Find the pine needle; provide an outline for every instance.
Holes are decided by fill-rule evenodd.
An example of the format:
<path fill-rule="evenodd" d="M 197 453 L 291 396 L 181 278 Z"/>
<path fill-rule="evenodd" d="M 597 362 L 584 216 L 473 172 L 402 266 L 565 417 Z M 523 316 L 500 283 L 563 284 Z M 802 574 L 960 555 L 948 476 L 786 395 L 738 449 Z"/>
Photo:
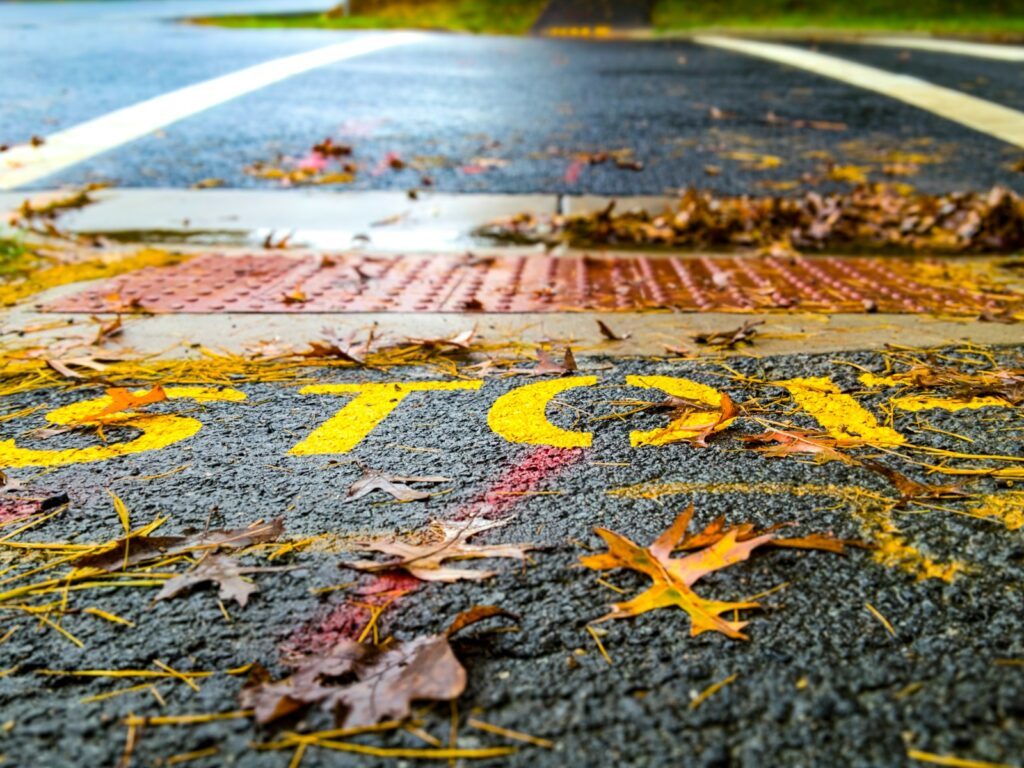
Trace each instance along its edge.
<path fill-rule="evenodd" d="M 964 759 L 953 756 L 935 754 L 909 748 L 907 755 L 910 759 L 951 768 L 1015 768 L 1010 764 Z"/>
<path fill-rule="evenodd" d="M 84 609 L 83 613 L 91 614 L 104 619 L 110 622 L 125 625 L 131 627 L 137 626 L 133 622 L 116 615 L 93 607 L 88 608 Z"/>
<path fill-rule="evenodd" d="M 587 625 L 587 630 L 596 644 L 601 655 L 609 665 L 613 665 L 613 660 L 607 652 L 600 638 L 600 634 L 607 634 L 605 630 L 600 632 L 591 625 Z"/>
<path fill-rule="evenodd" d="M 870 613 L 881 623 L 891 636 L 895 637 L 896 635 L 894 628 L 887 618 L 870 603 L 865 601 L 865 606 Z"/>
<path fill-rule="evenodd" d="M 219 752 L 219 746 L 212 747 L 174 755 L 168 758 L 164 761 L 164 765 L 170 766 L 188 762 L 208 757 L 216 756 Z"/>
<path fill-rule="evenodd" d="M 171 675 L 173 677 L 183 682 L 198 693 L 200 689 L 197 683 L 184 674 L 179 672 L 168 665 L 158 660 L 154 660 L 153 663 L 155 666 Z"/>
<path fill-rule="evenodd" d="M 692 700 L 688 708 L 692 711 L 696 709 L 708 699 L 720 690 L 735 681 L 738 677 L 738 673 L 735 673 L 726 678 L 709 686 Z"/>
<path fill-rule="evenodd" d="M 547 749 L 551 749 L 555 747 L 555 743 L 549 740 L 498 726 L 484 722 L 470 716 L 467 722 L 468 726 L 512 740 L 527 743 Z"/>
<path fill-rule="evenodd" d="M 151 726 L 188 725 L 235 719 L 244 719 L 253 716 L 253 710 L 237 710 L 228 712 L 216 713 L 190 714 L 185 715 L 141 717 L 130 715 L 124 720 L 126 725 Z"/>

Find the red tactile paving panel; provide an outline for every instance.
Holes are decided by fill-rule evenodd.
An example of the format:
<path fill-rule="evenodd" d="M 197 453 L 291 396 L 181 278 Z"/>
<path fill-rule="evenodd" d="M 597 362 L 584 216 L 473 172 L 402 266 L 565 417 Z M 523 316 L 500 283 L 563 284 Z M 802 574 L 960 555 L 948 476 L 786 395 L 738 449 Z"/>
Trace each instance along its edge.
<path fill-rule="evenodd" d="M 824 312 L 879 312 L 967 315 L 1024 308 L 1024 295 L 986 293 L 959 286 L 954 278 L 941 287 L 913 279 L 922 262 L 895 258 L 756 258 L 728 257 L 702 258 L 626 256 L 551 257 L 542 255 L 481 257 L 440 255 L 416 256 L 374 256 L 353 254 L 327 257 L 263 254 L 239 256 L 204 255 L 177 266 L 148 268 L 113 279 L 49 305 L 48 311 L 95 313 L 140 310 L 158 313 L 294 313 L 483 311 L 487 312 L 624 311 L 662 308 L 690 311 L 802 310 Z"/>

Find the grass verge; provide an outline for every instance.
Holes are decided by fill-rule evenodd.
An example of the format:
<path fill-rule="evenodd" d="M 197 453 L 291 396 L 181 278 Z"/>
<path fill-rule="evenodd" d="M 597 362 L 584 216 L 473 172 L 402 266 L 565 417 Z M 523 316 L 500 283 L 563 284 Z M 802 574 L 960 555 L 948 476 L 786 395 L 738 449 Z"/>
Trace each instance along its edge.
<path fill-rule="evenodd" d="M 403 0 L 399 2 L 377 3 L 372 11 L 358 12 L 350 16 L 337 15 L 331 12 L 272 15 L 236 15 L 193 18 L 194 23 L 236 28 L 278 28 L 283 27 L 333 29 L 418 29 L 491 34 L 525 34 L 546 4 L 546 0 L 433 0 L 415 2 Z"/>
<path fill-rule="evenodd" d="M 747 0 L 708 0 L 698 3 L 687 0 L 657 0 L 654 10 L 653 25 L 657 32 L 674 32 L 707 29 L 757 33 L 865 32 L 898 31 L 1008 41 L 1024 39 L 1024 15 L 1017 0 L 978 0 L 972 3 L 961 0 L 906 0 L 897 4 L 884 0 L 761 0 L 755 4 Z"/>

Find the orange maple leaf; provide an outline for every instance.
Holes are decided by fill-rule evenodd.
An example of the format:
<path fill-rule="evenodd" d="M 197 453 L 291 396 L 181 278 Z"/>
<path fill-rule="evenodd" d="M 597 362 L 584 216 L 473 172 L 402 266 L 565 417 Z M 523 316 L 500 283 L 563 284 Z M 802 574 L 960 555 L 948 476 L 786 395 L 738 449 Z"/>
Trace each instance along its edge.
<path fill-rule="evenodd" d="M 162 385 L 156 384 L 151 390 L 138 394 L 132 392 L 125 388 L 111 388 L 106 390 L 107 396 L 111 398 L 111 402 L 103 409 L 80 419 L 83 422 L 95 421 L 111 415 L 135 409 L 145 405 L 164 401 L 168 398 Z"/>
<path fill-rule="evenodd" d="M 670 527 L 649 547 L 643 548 L 620 535 L 604 528 L 594 529 L 609 547 L 608 552 L 580 557 L 581 565 L 594 570 L 624 568 L 646 574 L 655 583 L 649 589 L 629 601 L 613 604 L 611 611 L 597 621 L 629 617 L 673 605 L 685 611 L 691 618 L 691 637 L 707 631 L 716 631 L 735 639 L 749 639 L 741 631 L 749 622 L 723 619 L 723 613 L 760 607 L 759 603 L 752 601 L 727 602 L 703 599 L 691 587 L 700 579 L 708 574 L 746 560 L 756 548 L 769 544 L 841 552 L 843 542 L 823 535 L 788 540 L 777 538 L 777 527 L 759 534 L 748 524 L 727 528 L 717 520 L 696 536 L 684 537 L 694 512 L 692 505 L 677 517 Z M 680 548 L 697 550 L 682 557 L 671 558 L 673 551 Z"/>

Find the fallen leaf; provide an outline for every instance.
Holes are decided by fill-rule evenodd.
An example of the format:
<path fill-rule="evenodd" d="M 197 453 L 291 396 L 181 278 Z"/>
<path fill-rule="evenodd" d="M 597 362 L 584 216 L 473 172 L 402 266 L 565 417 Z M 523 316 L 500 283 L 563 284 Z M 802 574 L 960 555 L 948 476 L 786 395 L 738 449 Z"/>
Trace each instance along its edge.
<path fill-rule="evenodd" d="M 849 464 L 857 463 L 854 459 L 838 450 L 841 442 L 827 435 L 770 429 L 762 435 L 746 436 L 740 439 L 749 446 L 761 444 L 761 447 L 753 447 L 757 452 L 763 455 L 773 457 L 783 457 L 795 454 L 814 454 L 821 463 L 836 460 Z M 851 445 L 854 443 L 847 443 L 843 445 Z"/>
<path fill-rule="evenodd" d="M 773 531 L 753 535 L 752 528 L 733 527 L 716 532 L 712 541 L 683 557 L 673 558 L 672 553 L 683 541 L 693 513 L 692 505 L 677 517 L 668 530 L 646 549 L 618 534 L 602 527 L 594 530 L 608 545 L 608 552 L 580 557 L 582 566 L 595 570 L 626 569 L 645 574 L 652 580 L 654 586 L 629 601 L 613 604 L 611 612 L 597 620 L 601 621 L 636 616 L 649 611 L 674 605 L 687 613 L 691 620 L 691 637 L 707 631 L 715 631 L 735 639 L 749 639 L 741 631 L 749 622 L 722 618 L 723 613 L 760 608 L 759 603 L 752 601 L 726 602 L 703 599 L 691 587 L 704 576 L 746 560 L 754 550 L 778 538 Z M 745 540 L 740 540 L 744 534 L 750 534 Z"/>
<path fill-rule="evenodd" d="M 728 427 L 739 412 L 734 402 L 728 394 L 723 393 L 719 407 L 713 416 L 709 414 L 709 422 L 702 424 L 687 424 L 685 428 L 685 437 L 681 435 L 678 440 L 687 442 L 700 447 L 708 447 L 706 440 L 711 435 Z M 707 403 L 700 402 L 676 396 L 669 395 L 663 401 L 653 404 L 650 410 L 668 411 L 674 420 L 681 418 L 692 412 L 707 412 L 709 407 Z"/>
<path fill-rule="evenodd" d="M 242 578 L 244 574 L 264 571 L 264 568 L 253 568 L 241 566 L 234 558 L 225 555 L 207 554 L 191 569 L 166 581 L 154 600 L 158 601 L 170 599 L 197 586 L 208 583 L 216 583 L 219 588 L 218 596 L 222 601 L 235 600 L 240 607 L 245 607 L 250 596 L 259 590 L 255 584 Z"/>
<path fill-rule="evenodd" d="M 596 321 L 601 334 L 606 340 L 613 341 L 624 341 L 630 339 L 632 334 L 618 335 L 603 321 L 599 319 Z"/>
<path fill-rule="evenodd" d="M 563 354 L 563 359 L 561 363 L 555 360 L 550 353 L 542 348 L 537 348 L 536 352 L 538 359 L 538 364 L 533 368 L 512 368 L 507 371 L 508 374 L 515 374 L 536 376 L 545 375 L 556 375 L 563 376 L 578 371 L 577 365 L 571 349 L 566 347 Z"/>
<path fill-rule="evenodd" d="M 76 568 L 94 568 L 110 572 L 155 559 L 193 552 L 243 549 L 257 544 L 275 541 L 284 533 L 283 518 L 277 518 L 267 522 L 257 522 L 240 529 L 216 529 L 189 536 L 128 536 L 110 542 L 100 551 L 84 555 L 72 561 Z"/>
<path fill-rule="evenodd" d="M 465 351 L 470 349 L 478 328 L 474 327 L 450 337 L 430 338 L 409 338 L 408 341 L 414 345 L 430 349 L 453 349 Z"/>
<path fill-rule="evenodd" d="M 294 233 L 290 232 L 276 239 L 275 238 L 276 232 L 272 231 L 267 234 L 262 245 L 264 249 L 272 250 L 281 249 L 287 249 L 289 246 L 289 242 Z M 300 293 L 297 289 L 294 293 Z M 301 301 L 305 301 L 304 297 Z"/>
<path fill-rule="evenodd" d="M 324 653 L 308 656 L 293 664 L 296 669 L 292 675 L 274 683 L 262 668 L 240 694 L 241 706 L 253 709 L 256 722 L 266 724 L 316 704 L 333 714 L 339 728 L 365 728 L 386 720 L 401 720 L 410 716 L 413 701 L 450 701 L 458 698 L 465 689 L 468 675 L 452 650 L 449 639 L 461 630 L 478 622 L 498 615 L 513 616 L 500 609 L 480 606 L 459 615 L 445 632 L 406 640 L 393 640 L 384 645 L 376 646 L 343 639 Z"/>
<path fill-rule="evenodd" d="M 108 340 L 122 333 L 123 329 L 121 314 L 117 314 L 115 319 L 105 324 L 97 318 L 92 318 L 99 323 L 99 328 L 96 336 L 92 342 L 92 346 L 100 346 Z"/>
<path fill-rule="evenodd" d="M 733 349 L 741 343 L 753 343 L 753 339 L 757 334 L 756 328 L 765 324 L 765 321 L 747 321 L 737 328 L 726 331 L 700 333 L 693 336 L 694 341 L 699 344 L 708 345 L 729 349 Z"/>
<path fill-rule="evenodd" d="M 140 393 L 134 393 L 125 388 L 111 388 L 106 390 L 107 396 L 111 398 L 111 403 L 101 410 L 95 413 L 78 419 L 79 422 L 92 422 L 111 415 L 134 410 L 143 406 L 168 400 L 167 396 L 162 385 L 158 384 L 148 391 Z"/>
<path fill-rule="evenodd" d="M 414 489 L 407 483 L 420 483 L 431 484 L 449 482 L 450 478 L 439 476 L 400 476 L 364 467 L 362 476 L 349 487 L 345 501 L 353 501 L 363 497 L 374 491 L 379 491 L 389 494 L 399 501 L 405 502 L 425 499 L 432 496 L 434 492 Z"/>
<path fill-rule="evenodd" d="M 371 572 L 400 569 L 423 581 L 452 582 L 462 580 L 482 580 L 494 575 L 498 572 L 463 568 L 454 568 L 445 564 L 449 560 L 470 560 L 492 558 L 510 558 L 525 561 L 527 551 L 537 548 L 531 544 L 495 545 L 477 545 L 468 543 L 469 539 L 483 532 L 506 525 L 508 521 L 489 521 L 477 518 L 466 521 L 436 521 L 429 530 L 432 540 L 422 543 L 409 543 L 395 539 L 361 542 L 355 545 L 359 550 L 379 552 L 398 559 L 380 562 L 369 560 L 341 562 L 342 567 Z"/>
<path fill-rule="evenodd" d="M 901 473 L 877 462 L 865 459 L 861 464 L 872 471 L 885 477 L 901 495 L 900 505 L 918 498 L 944 498 L 969 496 L 970 494 L 964 491 L 964 484 L 931 485 L 915 481 Z"/>

